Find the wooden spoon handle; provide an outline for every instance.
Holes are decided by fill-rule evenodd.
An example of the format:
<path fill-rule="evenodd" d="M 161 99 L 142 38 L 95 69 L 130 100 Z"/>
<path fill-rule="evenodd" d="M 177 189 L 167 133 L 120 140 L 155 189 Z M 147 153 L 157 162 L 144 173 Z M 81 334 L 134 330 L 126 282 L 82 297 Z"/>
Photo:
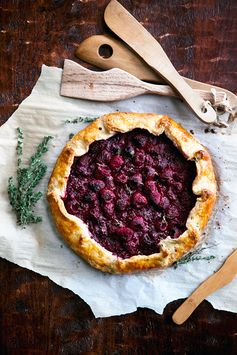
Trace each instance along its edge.
<path fill-rule="evenodd" d="M 133 51 L 121 41 L 115 39 L 108 35 L 94 35 L 81 42 L 77 48 L 75 54 L 78 58 L 97 67 L 108 70 L 108 69 L 117 68 L 121 69 L 133 75 L 141 80 L 157 83 L 165 83 L 165 81 L 160 77 L 158 73 L 154 71 Z M 231 107 L 237 107 L 237 97 L 231 92 L 223 88 L 200 82 L 184 77 L 182 78 L 194 89 L 199 91 L 203 99 L 211 101 L 212 96 L 211 89 L 216 89 L 217 96 L 221 97 L 222 101 L 217 99 L 218 102 L 223 102 L 223 98 L 224 93 L 226 94 Z M 111 56 L 105 58 L 99 53 L 102 46 L 109 46 L 111 49 Z"/>
<path fill-rule="evenodd" d="M 140 57 L 121 41 L 117 40 L 112 37 L 108 35 L 94 35 L 82 41 L 75 51 L 75 55 L 80 59 L 91 64 L 99 67 L 105 69 L 119 68 L 128 72 L 138 78 L 149 82 L 162 83 L 166 82 L 146 64 Z M 108 46 L 111 50 L 111 55 L 107 58 L 100 55 L 100 49 L 104 46 Z"/>
<path fill-rule="evenodd" d="M 237 271 L 237 249 L 227 259 L 222 267 L 215 274 L 211 276 L 200 285 L 184 302 L 176 311 L 173 315 L 172 319 L 175 323 L 179 325 L 184 323 L 198 306 L 206 297 L 215 291 L 231 282 L 236 275 Z"/>
<path fill-rule="evenodd" d="M 177 72 L 159 43 L 155 39 L 117 0 L 111 0 L 105 9 L 104 16 L 105 21 L 109 28 L 115 33 L 126 43 L 154 70 L 170 84 L 180 95 L 186 102 L 200 120 L 206 123 L 211 123 L 216 121 L 217 117 L 216 113 L 213 108 L 198 95 L 190 87 Z"/>
<path fill-rule="evenodd" d="M 149 93 L 157 94 L 163 96 L 179 97 L 175 91 L 170 86 L 166 85 L 148 84 L 150 83 L 143 82 L 130 74 L 120 69 L 116 69 L 116 68 L 101 72 L 97 72 L 89 70 L 70 60 L 64 60 L 64 68 L 61 83 L 61 94 L 62 96 L 99 101 L 112 101 L 124 99 L 137 96 L 142 94 Z M 211 92 L 203 90 L 196 90 L 201 97 L 206 100 L 212 102 L 213 96 Z M 220 92 L 216 96 L 216 104 L 224 102 L 224 94 Z"/>

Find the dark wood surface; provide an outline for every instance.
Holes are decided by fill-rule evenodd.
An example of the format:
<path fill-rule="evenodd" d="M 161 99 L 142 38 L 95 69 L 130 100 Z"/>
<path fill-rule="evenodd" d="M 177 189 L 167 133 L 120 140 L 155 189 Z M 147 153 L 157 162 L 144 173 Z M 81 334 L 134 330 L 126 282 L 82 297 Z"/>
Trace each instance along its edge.
<path fill-rule="evenodd" d="M 103 319 L 95 319 L 88 305 L 71 292 L 58 286 L 48 279 L 1 259 L 0 261 L 0 354 L 164 354 L 235 354 L 237 343 L 237 314 L 214 310 L 208 302 L 203 302 L 191 318 L 183 326 L 175 326 L 170 317 L 182 300 L 169 303 L 161 317 L 149 309 L 140 309 L 133 314 Z M 42 63 L 61 67 L 64 59 L 69 58 L 75 60 L 74 51 L 80 41 L 94 34 L 109 33 L 103 21 L 103 12 L 108 0 L 0 0 L 0 123 L 4 123 L 25 97 L 29 95 L 40 73 Z M 176 0 L 140 0 L 120 2 L 127 7 L 161 43 L 177 69 L 185 76 L 224 87 L 236 93 L 237 71 L 237 0 L 198 0 L 194 1 Z"/>

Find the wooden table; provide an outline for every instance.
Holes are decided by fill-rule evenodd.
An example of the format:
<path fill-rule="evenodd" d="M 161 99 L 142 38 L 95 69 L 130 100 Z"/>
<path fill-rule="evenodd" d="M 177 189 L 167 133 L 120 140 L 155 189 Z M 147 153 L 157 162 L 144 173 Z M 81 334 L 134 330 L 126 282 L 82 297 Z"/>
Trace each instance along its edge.
<path fill-rule="evenodd" d="M 58 286 L 47 278 L 0 259 L 0 354 L 9 354 L 165 354 L 236 354 L 237 324 L 237 314 L 214 310 L 208 302 L 202 303 L 193 316 L 183 326 L 174 326 L 170 317 L 182 300 L 169 303 L 161 317 L 149 309 L 140 309 L 132 314 L 102 319 L 95 319 L 88 305 L 71 292 Z M 24 98 L 29 95 L 39 75 L 42 63 L 61 67 L 64 59 L 69 58 L 75 60 L 74 51 L 80 41 L 94 34 L 109 33 L 103 21 L 103 12 L 108 0 L 23 0 L 0 0 L 0 123 L 4 123 Z M 120 0 L 127 7 L 161 43 L 179 72 L 188 77 L 224 87 L 232 91 L 236 91 L 237 73 L 237 0 L 198 0 L 194 1 L 176 0 L 138 0 L 130 1 Z"/>

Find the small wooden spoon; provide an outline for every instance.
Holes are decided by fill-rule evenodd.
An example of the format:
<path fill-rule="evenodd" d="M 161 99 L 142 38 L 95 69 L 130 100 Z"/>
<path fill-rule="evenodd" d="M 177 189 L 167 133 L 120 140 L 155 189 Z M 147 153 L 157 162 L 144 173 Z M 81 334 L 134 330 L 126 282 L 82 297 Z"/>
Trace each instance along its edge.
<path fill-rule="evenodd" d="M 175 323 L 179 325 L 184 323 L 198 306 L 206 297 L 215 291 L 231 282 L 237 274 L 237 248 L 226 260 L 222 267 L 213 275 L 206 280 L 187 298 L 181 306 L 177 309 L 172 318 Z"/>
<path fill-rule="evenodd" d="M 70 60 L 64 60 L 64 67 L 61 84 L 61 95 L 63 96 L 98 101 L 115 101 L 149 93 L 156 94 L 163 96 L 179 97 L 178 93 L 172 89 L 169 85 L 159 85 L 146 83 L 138 79 L 134 76 L 120 69 L 115 68 L 107 71 L 99 72 L 89 70 Z M 213 94 L 208 90 L 194 90 L 204 99 L 212 102 Z M 225 93 L 221 92 L 216 92 L 216 105 L 223 102 Z"/>

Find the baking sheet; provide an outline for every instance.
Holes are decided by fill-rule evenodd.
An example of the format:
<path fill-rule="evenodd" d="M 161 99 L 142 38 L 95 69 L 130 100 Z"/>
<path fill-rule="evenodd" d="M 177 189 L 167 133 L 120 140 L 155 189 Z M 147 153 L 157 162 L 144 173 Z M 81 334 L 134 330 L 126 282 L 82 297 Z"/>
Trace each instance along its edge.
<path fill-rule="evenodd" d="M 225 259 L 237 246 L 237 132 L 236 125 L 226 129 L 216 129 L 215 133 L 205 133 L 206 126 L 197 119 L 182 102 L 176 99 L 146 95 L 114 103 L 101 103 L 61 97 L 59 92 L 62 69 L 43 66 L 41 75 L 29 97 L 24 100 L 16 111 L 0 129 L 0 201 L 1 219 L 0 242 L 0 256 L 10 261 L 48 277 L 56 283 L 77 293 L 91 308 L 96 317 L 105 317 L 133 312 L 139 307 L 148 307 L 161 314 L 165 306 L 173 300 L 186 297 L 204 280 L 219 268 Z M 212 218 L 205 232 L 205 240 L 197 257 L 216 257 L 209 260 L 196 260 L 160 271 L 154 270 L 132 275 L 111 275 L 95 270 L 70 250 L 59 235 L 54 226 L 45 197 L 37 204 L 35 212 L 43 217 L 43 222 L 24 229 L 16 225 L 16 220 L 8 200 L 7 191 L 8 177 L 16 174 L 16 150 L 17 137 L 16 128 L 21 126 L 25 137 L 23 149 L 25 160 L 32 155 L 32 149 L 47 135 L 53 136 L 49 151 L 44 158 L 48 166 L 47 173 L 40 186 L 40 190 L 46 193 L 48 180 L 58 155 L 69 138 L 69 134 L 74 133 L 86 126 L 84 123 L 65 123 L 84 115 L 95 116 L 116 111 L 150 112 L 168 115 L 179 122 L 188 130 L 192 130 L 194 134 L 211 152 L 217 172 L 220 192 L 217 205 Z M 237 313 L 237 277 L 233 282 L 207 298 L 215 308 Z"/>

